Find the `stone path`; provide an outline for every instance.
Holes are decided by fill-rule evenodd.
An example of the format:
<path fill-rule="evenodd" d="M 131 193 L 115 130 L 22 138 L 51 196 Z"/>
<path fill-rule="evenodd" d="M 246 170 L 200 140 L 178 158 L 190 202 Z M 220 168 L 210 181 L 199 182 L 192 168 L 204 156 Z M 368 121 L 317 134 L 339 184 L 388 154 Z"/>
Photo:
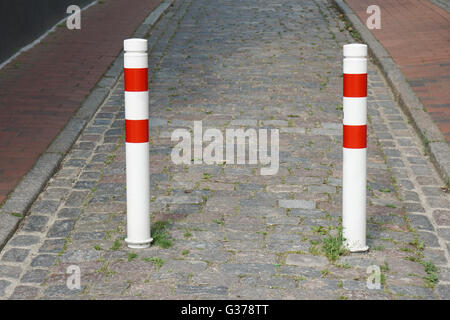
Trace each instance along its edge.
<path fill-rule="evenodd" d="M 450 199 L 408 121 L 400 111 L 375 65 L 369 64 L 368 197 L 368 253 L 350 254 L 338 251 L 341 199 L 342 44 L 353 42 L 333 8 L 325 0 L 295 1 L 252 0 L 238 1 L 177 0 L 151 33 L 150 69 L 151 205 L 155 243 L 150 249 L 130 250 L 124 243 L 126 225 L 123 86 L 123 78 L 80 137 L 58 171 L 34 204 L 20 228 L 0 254 L 0 296 L 5 299 L 302 299 L 449 299 Z M 178 128 L 193 128 L 193 120 L 203 121 L 203 128 L 276 128 L 280 130 L 280 168 L 276 175 L 262 176 L 258 165 L 174 165 L 169 157 L 172 150 L 171 133 Z M 81 273 L 81 289 L 72 291 L 66 286 L 68 266 L 79 266 Z M 381 289 L 367 289 L 367 268 L 373 264 L 381 269 Z"/>

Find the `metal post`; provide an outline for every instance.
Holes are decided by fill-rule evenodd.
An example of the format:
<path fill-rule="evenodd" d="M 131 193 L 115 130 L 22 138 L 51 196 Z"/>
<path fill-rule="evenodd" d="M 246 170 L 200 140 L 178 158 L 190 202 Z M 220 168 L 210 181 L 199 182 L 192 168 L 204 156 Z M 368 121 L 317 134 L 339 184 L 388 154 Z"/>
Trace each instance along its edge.
<path fill-rule="evenodd" d="M 124 76 L 125 98 L 126 160 L 127 210 L 127 237 L 125 240 L 129 248 L 145 248 L 149 247 L 152 240 L 150 233 L 150 183 L 149 160 L 149 139 L 148 82 L 148 69 L 147 40 L 143 39 L 128 39 L 124 41 Z"/>
<path fill-rule="evenodd" d="M 368 250 L 366 243 L 366 155 L 367 145 L 366 141 L 367 123 L 367 46 L 364 44 L 348 44 L 343 47 L 344 54 L 343 69 L 343 108 L 344 112 L 343 123 L 343 229 L 344 245 L 352 252 L 359 252 Z"/>

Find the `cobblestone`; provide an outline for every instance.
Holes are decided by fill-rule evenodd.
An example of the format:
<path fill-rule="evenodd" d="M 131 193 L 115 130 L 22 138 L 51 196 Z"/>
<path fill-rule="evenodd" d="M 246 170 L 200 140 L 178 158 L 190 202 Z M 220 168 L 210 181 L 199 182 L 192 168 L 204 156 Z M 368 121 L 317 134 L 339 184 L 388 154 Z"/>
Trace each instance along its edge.
<path fill-rule="evenodd" d="M 36 298 L 37 295 L 40 289 L 36 287 L 20 285 L 15 288 L 13 293 L 12 294 L 9 299 L 14 300 L 28 300 Z"/>
<path fill-rule="evenodd" d="M 2 261 L 13 262 L 22 262 L 25 260 L 29 253 L 29 250 L 27 249 L 13 248 L 8 250 L 3 254 L 2 259 Z"/>
<path fill-rule="evenodd" d="M 40 254 L 33 259 L 30 265 L 30 266 L 35 267 L 49 267 L 53 265 L 57 258 L 55 255 L 45 254 Z"/>
<path fill-rule="evenodd" d="M 40 232 L 44 231 L 46 224 L 48 220 L 48 217 L 35 215 L 33 215 L 29 217 L 25 223 L 25 224 L 22 229 L 23 231 L 34 232 Z"/>
<path fill-rule="evenodd" d="M 46 277 L 47 273 L 47 270 L 43 269 L 34 269 L 29 271 L 21 278 L 21 282 L 24 283 L 37 283 L 39 284 L 43 282 Z"/>
<path fill-rule="evenodd" d="M 10 240 L 10 244 L 17 247 L 27 247 L 34 244 L 38 243 L 40 238 L 36 236 L 28 235 L 17 235 L 11 242 Z"/>
<path fill-rule="evenodd" d="M 20 267 L 16 266 L 4 265 L 0 265 L 0 277 L 5 278 L 11 278 L 15 279 L 19 278 L 20 274 L 21 274 L 22 270 Z"/>

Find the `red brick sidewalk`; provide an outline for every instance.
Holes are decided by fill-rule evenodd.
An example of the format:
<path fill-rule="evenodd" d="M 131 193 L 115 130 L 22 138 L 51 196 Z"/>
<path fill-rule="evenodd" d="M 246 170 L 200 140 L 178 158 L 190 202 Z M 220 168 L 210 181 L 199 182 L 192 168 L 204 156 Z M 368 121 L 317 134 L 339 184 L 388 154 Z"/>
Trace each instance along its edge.
<path fill-rule="evenodd" d="M 369 16 L 366 12 L 368 5 L 377 4 L 381 10 L 381 29 L 371 30 L 374 35 L 390 54 L 408 81 L 412 88 L 447 139 L 450 143 L 450 13 L 426 0 L 376 0 L 344 0 L 352 8 L 364 24 Z"/>
<path fill-rule="evenodd" d="M 47 36 L 44 41 L 20 56 L 0 70 L 0 204 L 5 199 L 61 130 L 76 111 L 100 78 L 122 49 L 124 39 L 130 36 L 152 10 L 159 4 L 162 0 L 105 0 L 100 4 L 96 4 L 81 13 L 81 30 L 68 30 L 65 26 L 57 28 L 55 32 Z"/>

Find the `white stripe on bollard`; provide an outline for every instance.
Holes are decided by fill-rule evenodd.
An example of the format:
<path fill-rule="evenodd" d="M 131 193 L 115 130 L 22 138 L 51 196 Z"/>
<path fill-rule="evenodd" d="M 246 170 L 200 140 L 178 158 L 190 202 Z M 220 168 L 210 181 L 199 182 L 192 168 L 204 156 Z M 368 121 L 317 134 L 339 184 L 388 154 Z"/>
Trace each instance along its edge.
<path fill-rule="evenodd" d="M 367 46 L 363 44 L 349 44 L 344 46 L 344 54 L 343 69 L 344 77 L 343 90 L 344 94 L 343 101 L 344 116 L 343 123 L 343 230 L 344 244 L 347 249 L 352 252 L 359 252 L 368 250 L 366 243 L 366 148 L 367 112 Z"/>
<path fill-rule="evenodd" d="M 125 240 L 129 248 L 145 248 L 149 247 L 152 240 L 150 233 L 150 182 L 149 159 L 149 143 L 148 120 L 149 116 L 148 107 L 148 70 L 147 47 L 147 40 L 143 39 L 128 39 L 124 41 L 124 76 L 125 98 L 126 157 L 127 211 L 127 237 Z"/>

